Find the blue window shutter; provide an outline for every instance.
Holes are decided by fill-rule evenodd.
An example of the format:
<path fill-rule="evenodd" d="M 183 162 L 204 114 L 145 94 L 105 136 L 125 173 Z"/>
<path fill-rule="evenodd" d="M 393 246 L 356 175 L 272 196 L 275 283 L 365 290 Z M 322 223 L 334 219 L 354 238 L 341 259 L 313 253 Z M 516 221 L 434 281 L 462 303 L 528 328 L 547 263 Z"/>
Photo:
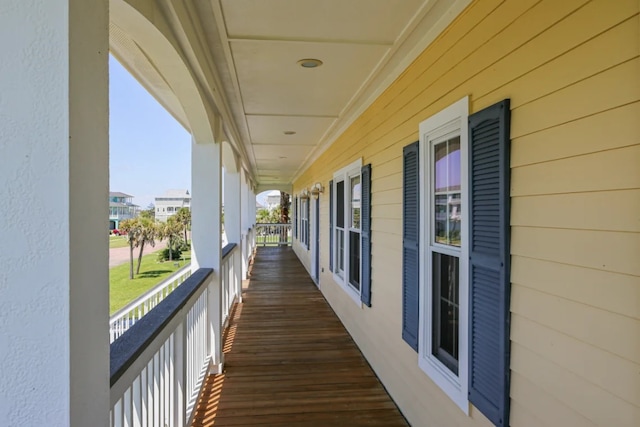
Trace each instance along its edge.
<path fill-rule="evenodd" d="M 361 293 L 361 301 L 366 305 L 371 307 L 371 219 L 371 164 L 366 164 L 361 169 L 361 224 Z"/>
<path fill-rule="evenodd" d="M 415 142 L 403 148 L 403 265 L 402 288 L 403 308 L 402 337 L 414 350 L 418 351 L 419 305 L 419 201 L 419 143 Z"/>
<path fill-rule="evenodd" d="M 470 292 L 469 339 L 469 401 L 497 426 L 509 426 L 510 346 L 509 334 L 510 314 L 510 230 L 509 226 L 510 208 L 510 105 L 508 99 L 469 116 L 470 162 L 469 182 L 470 194 L 470 229 L 469 274 Z"/>
<path fill-rule="evenodd" d="M 298 197 L 294 198 L 294 238 L 296 238 L 297 240 L 298 234 Z"/>
<path fill-rule="evenodd" d="M 329 270 L 333 273 L 333 254 L 334 226 L 333 205 L 334 207 L 333 192 L 333 180 L 330 180 L 329 185 L 329 224 L 330 228 L 329 233 Z"/>

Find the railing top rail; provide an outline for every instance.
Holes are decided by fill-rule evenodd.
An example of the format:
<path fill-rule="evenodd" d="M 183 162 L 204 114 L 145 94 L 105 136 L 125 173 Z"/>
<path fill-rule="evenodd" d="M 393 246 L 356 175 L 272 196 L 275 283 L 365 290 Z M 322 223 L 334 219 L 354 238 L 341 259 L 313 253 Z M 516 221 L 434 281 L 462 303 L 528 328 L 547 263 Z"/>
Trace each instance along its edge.
<path fill-rule="evenodd" d="M 110 383 L 112 387 L 142 353 L 186 304 L 189 299 L 207 282 L 207 278 L 212 274 L 213 269 L 207 268 L 201 268 L 196 271 L 153 309 L 110 345 Z"/>
<path fill-rule="evenodd" d="M 222 259 L 224 260 L 237 246 L 237 244 L 235 243 L 228 243 L 227 245 L 222 248 Z"/>
<path fill-rule="evenodd" d="M 292 223 L 288 222 L 290 223 L 257 223 L 254 225 L 259 226 L 282 226 L 291 225 Z"/>
<path fill-rule="evenodd" d="M 162 282 L 146 292 L 120 309 L 110 316 L 110 323 L 127 313 L 134 309 L 152 295 L 178 278 L 186 272 L 187 272 L 191 265 L 191 263 L 188 263 L 180 269 L 175 272 L 170 276 Z"/>

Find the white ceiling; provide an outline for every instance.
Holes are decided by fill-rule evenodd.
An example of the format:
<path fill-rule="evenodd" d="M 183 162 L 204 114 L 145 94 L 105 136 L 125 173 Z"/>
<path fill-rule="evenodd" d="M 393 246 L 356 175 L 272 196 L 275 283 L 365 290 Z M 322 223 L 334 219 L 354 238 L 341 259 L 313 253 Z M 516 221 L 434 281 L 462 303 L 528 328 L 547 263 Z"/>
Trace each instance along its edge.
<path fill-rule="evenodd" d="M 225 105 L 215 105 L 215 110 L 228 112 L 225 129 L 233 129 L 236 135 L 236 151 L 247 156 L 244 160 L 257 185 L 289 185 L 399 74 L 471 0 L 203 0 L 178 7 L 156 3 L 166 16 L 166 20 L 182 43 L 192 43 L 185 34 L 199 34 L 203 49 L 183 48 L 185 54 L 202 86 L 218 104 L 222 98 Z M 145 53 L 126 53 L 140 47 L 133 42 L 125 49 L 126 37 L 111 29 L 119 37 L 111 43 L 115 54 L 180 121 L 185 122 L 183 114 L 176 105 L 176 98 L 166 94 L 167 87 L 143 60 Z M 318 68 L 306 69 L 298 65 L 298 60 L 315 57 L 324 63 Z M 204 64 L 213 64 L 215 79 L 207 79 Z M 294 135 L 285 135 L 284 131 L 294 131 Z M 150 81 L 159 82 L 155 87 Z"/>

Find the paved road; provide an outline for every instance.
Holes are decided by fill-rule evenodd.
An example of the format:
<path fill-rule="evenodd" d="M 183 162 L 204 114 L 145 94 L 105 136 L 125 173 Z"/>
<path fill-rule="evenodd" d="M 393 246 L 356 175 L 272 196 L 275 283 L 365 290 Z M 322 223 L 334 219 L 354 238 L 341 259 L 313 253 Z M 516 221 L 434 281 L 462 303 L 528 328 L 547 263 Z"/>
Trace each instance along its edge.
<path fill-rule="evenodd" d="M 123 248 L 111 248 L 109 251 L 109 268 L 125 263 L 129 261 L 129 247 L 125 247 Z M 166 248 L 166 241 L 162 241 L 160 242 L 156 242 L 155 247 L 145 246 L 144 254 L 148 254 Z M 139 253 L 139 248 L 134 248 L 134 258 L 136 261 Z"/>

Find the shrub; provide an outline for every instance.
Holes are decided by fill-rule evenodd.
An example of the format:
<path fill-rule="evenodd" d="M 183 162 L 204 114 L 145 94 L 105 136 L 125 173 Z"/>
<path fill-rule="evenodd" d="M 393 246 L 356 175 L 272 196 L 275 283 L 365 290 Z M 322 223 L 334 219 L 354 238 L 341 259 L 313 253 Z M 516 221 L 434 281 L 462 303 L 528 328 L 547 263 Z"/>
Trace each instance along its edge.
<path fill-rule="evenodd" d="M 160 262 L 168 261 L 169 259 L 169 248 L 166 248 L 158 252 L 158 255 L 157 260 Z M 173 260 L 177 260 L 181 259 L 182 251 L 178 248 L 174 248 L 172 251 L 172 256 Z"/>
<path fill-rule="evenodd" d="M 182 252 L 186 252 L 191 250 L 190 244 L 189 242 L 185 242 L 184 239 L 180 239 L 179 241 L 174 244 L 174 246 L 180 250 Z"/>

